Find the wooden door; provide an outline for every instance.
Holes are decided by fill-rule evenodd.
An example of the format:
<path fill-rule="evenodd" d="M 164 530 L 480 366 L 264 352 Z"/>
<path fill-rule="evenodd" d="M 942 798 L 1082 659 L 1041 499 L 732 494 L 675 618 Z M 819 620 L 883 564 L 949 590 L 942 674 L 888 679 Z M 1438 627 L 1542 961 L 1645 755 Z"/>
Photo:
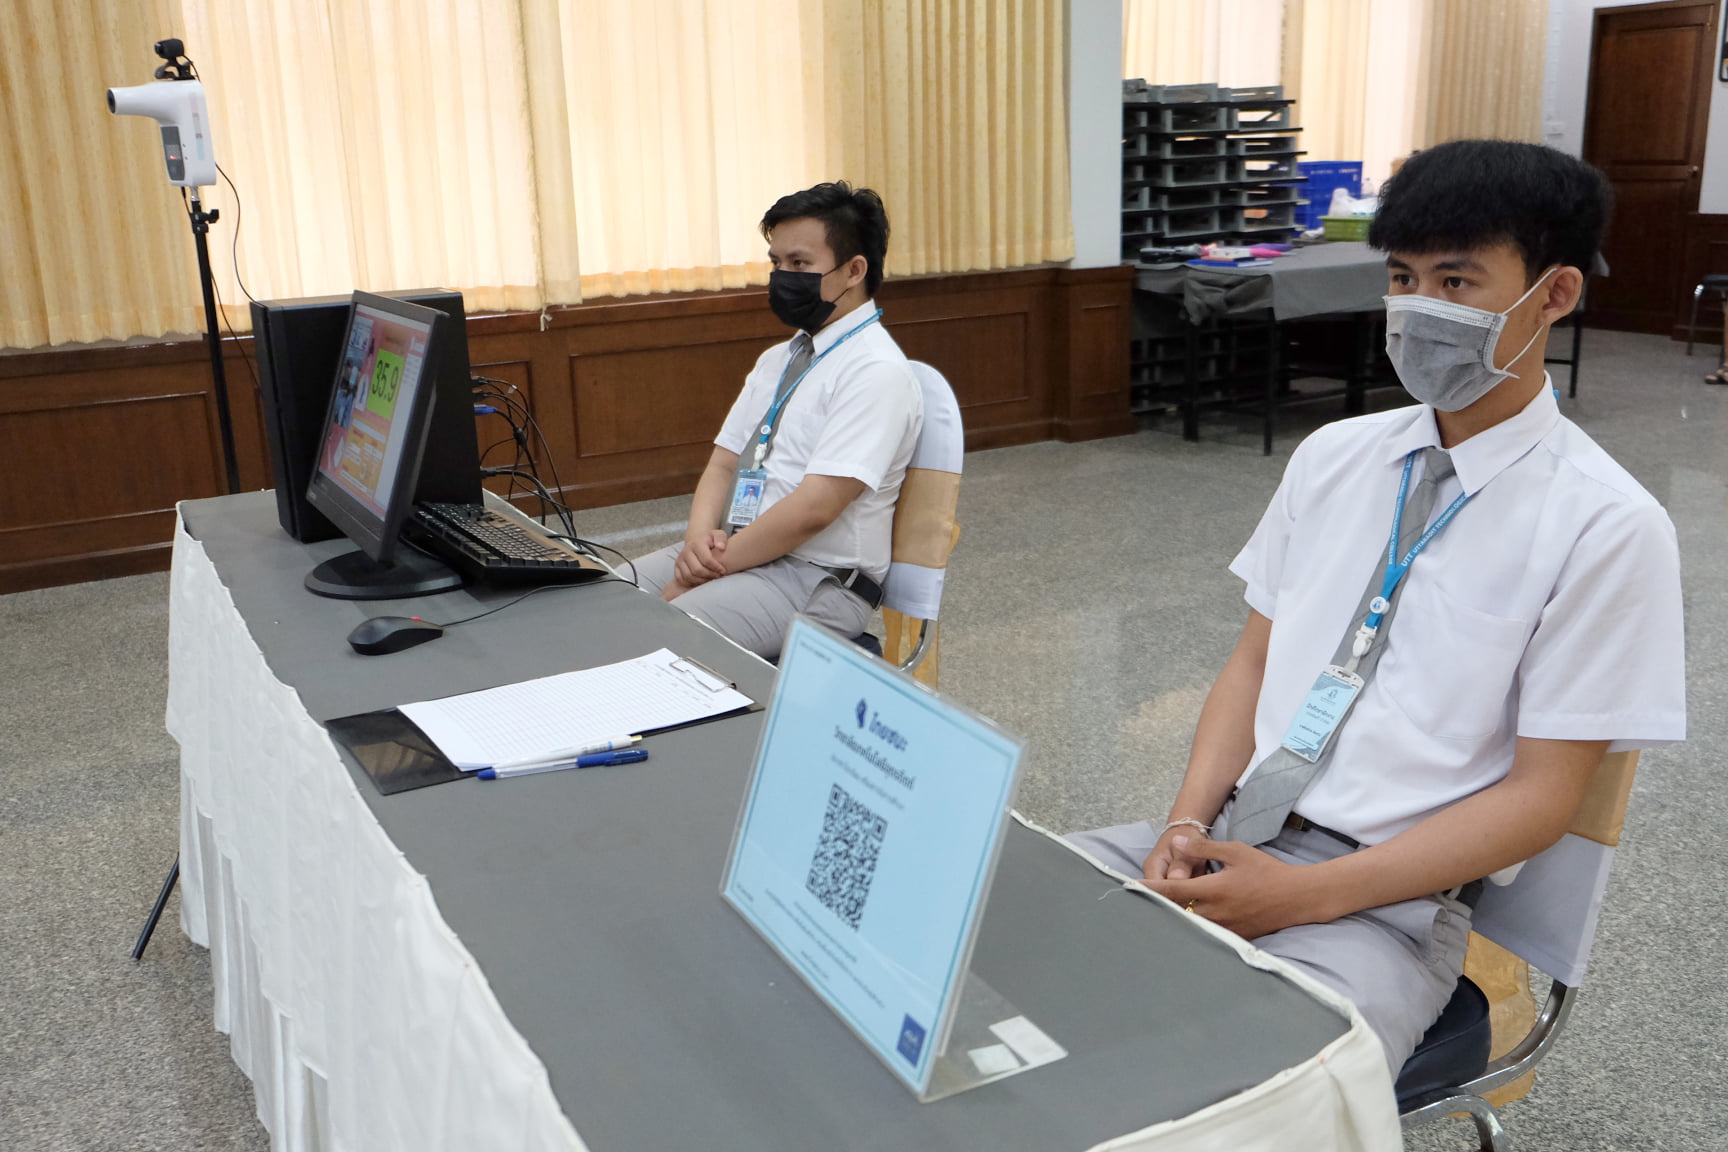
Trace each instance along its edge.
<path fill-rule="evenodd" d="M 1683 286 L 1679 284 L 1686 217 L 1697 211 L 1715 58 L 1716 2 L 1669 2 L 1596 10 L 1583 157 L 1604 171 L 1614 188 L 1615 207 L 1604 252 L 1612 274 L 1590 286 L 1589 322 L 1594 326 L 1648 332 L 1670 332 Z"/>

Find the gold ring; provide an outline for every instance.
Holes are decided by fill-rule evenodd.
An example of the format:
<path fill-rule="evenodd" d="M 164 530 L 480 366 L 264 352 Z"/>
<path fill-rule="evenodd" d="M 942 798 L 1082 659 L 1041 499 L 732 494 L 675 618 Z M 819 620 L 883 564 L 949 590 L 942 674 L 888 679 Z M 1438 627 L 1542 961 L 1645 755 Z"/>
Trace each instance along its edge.
<path fill-rule="evenodd" d="M 1192 913 L 1194 911 L 1196 899 L 1191 899 L 1186 905 L 1184 911 Z"/>

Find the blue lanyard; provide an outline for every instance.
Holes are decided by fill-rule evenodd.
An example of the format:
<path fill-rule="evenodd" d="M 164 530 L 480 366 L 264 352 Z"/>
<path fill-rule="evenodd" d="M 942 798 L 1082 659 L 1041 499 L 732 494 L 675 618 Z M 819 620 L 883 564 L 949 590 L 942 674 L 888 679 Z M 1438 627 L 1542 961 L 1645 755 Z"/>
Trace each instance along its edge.
<path fill-rule="evenodd" d="M 786 390 L 773 403 L 764 418 L 759 434 L 756 452 L 752 464 L 752 468 L 760 468 L 767 453 L 768 444 L 783 408 L 806 376 L 832 352 L 881 318 L 882 311 L 879 307 L 873 315 L 858 325 L 813 359 Z"/>
<path fill-rule="evenodd" d="M 1415 559 L 1470 499 L 1470 494 L 1461 493 L 1412 546 L 1400 563 L 1396 552 L 1407 493 L 1416 452 L 1407 456 L 1399 489 L 1387 552 L 1387 567 L 1379 597 L 1369 605 L 1371 610 L 1364 623 L 1364 628 L 1371 633 L 1377 629 L 1385 613 L 1390 607 L 1390 598 Z"/>

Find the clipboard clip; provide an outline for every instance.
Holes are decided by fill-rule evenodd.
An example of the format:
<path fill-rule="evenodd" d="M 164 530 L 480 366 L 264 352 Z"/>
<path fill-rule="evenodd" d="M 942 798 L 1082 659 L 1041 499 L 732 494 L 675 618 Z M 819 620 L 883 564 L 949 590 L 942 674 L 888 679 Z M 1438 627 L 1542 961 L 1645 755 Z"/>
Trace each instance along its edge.
<path fill-rule="evenodd" d="M 686 676 L 699 686 L 711 693 L 716 693 L 737 687 L 736 682 L 728 680 L 701 663 L 691 658 L 681 657 L 670 662 L 667 666 L 671 669 Z"/>

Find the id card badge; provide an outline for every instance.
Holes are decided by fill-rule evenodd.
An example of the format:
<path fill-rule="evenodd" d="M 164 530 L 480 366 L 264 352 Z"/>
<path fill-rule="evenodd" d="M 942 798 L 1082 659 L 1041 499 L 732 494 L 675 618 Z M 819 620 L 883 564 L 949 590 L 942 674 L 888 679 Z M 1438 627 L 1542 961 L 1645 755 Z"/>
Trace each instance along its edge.
<path fill-rule="evenodd" d="M 1318 677 L 1298 711 L 1283 741 L 1283 746 L 1309 762 L 1315 762 L 1335 733 L 1365 682 L 1362 677 L 1335 666 L 1328 666 Z"/>
<path fill-rule="evenodd" d="M 760 511 L 766 484 L 766 471 L 761 469 L 744 469 L 737 474 L 727 523 L 736 528 L 742 528 L 752 523 Z"/>

